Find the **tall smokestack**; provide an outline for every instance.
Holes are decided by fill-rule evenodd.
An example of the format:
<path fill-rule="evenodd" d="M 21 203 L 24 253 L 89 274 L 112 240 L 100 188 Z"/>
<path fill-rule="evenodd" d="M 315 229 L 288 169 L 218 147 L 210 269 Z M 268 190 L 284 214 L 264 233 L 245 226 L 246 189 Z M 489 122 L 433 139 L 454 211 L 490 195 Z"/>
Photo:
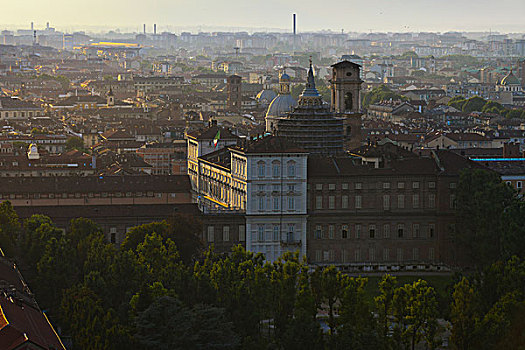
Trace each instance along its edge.
<path fill-rule="evenodd" d="M 293 17 L 293 50 L 295 53 L 296 45 L 296 15 L 294 12 Z"/>
<path fill-rule="evenodd" d="M 34 29 L 34 24 L 35 23 L 31 22 L 31 31 L 35 30 Z"/>
<path fill-rule="evenodd" d="M 154 35 L 156 35 L 156 24 L 154 24 L 154 29 L 153 27 L 154 31 L 153 29 Z"/>
<path fill-rule="evenodd" d="M 146 24 L 143 24 L 143 33 L 146 34 Z"/>

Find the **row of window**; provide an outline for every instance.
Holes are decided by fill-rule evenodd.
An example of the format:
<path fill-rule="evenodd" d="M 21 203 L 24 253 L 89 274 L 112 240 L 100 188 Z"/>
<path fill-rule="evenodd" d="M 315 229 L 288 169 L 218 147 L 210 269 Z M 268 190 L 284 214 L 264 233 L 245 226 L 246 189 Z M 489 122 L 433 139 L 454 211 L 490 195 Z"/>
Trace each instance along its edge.
<path fill-rule="evenodd" d="M 231 238 L 230 235 L 230 226 L 229 226 L 224 225 L 222 229 L 222 241 L 227 242 L 229 242 Z M 207 231 L 207 242 L 214 242 L 215 240 L 215 227 L 213 226 L 208 226 Z M 239 225 L 238 228 L 239 238 L 237 239 L 241 242 L 244 242 L 246 240 L 245 227 L 244 225 Z"/>
<path fill-rule="evenodd" d="M 342 195 L 340 205 L 336 201 L 336 195 L 328 196 L 328 204 L 325 200 L 325 196 L 315 196 L 315 209 L 334 209 L 338 208 L 345 209 L 349 209 L 349 195 Z M 411 208 L 417 209 L 423 207 L 420 201 L 420 195 L 415 193 L 412 197 L 412 204 Z M 392 209 L 391 199 L 392 195 L 383 195 L 383 209 L 388 210 Z M 406 200 L 407 196 L 403 195 L 397 195 L 397 208 L 402 209 L 406 208 Z M 435 194 L 428 194 L 427 208 L 435 208 L 436 204 L 436 198 Z M 359 209 L 363 208 L 363 199 L 361 195 L 356 195 L 354 198 L 354 208 Z M 455 199 L 454 195 L 451 195 L 451 203 Z"/>
<path fill-rule="evenodd" d="M 391 238 L 391 224 L 383 224 L 381 233 L 375 224 L 366 225 L 360 224 L 354 224 L 353 235 L 350 229 L 350 225 L 341 225 L 339 233 L 336 233 L 336 225 L 331 224 L 324 228 L 323 225 L 316 225 L 314 233 L 314 239 L 347 239 L 352 238 L 356 239 L 367 238 L 373 239 L 378 238 Z M 416 223 L 412 225 L 412 232 L 411 236 L 405 229 L 405 224 L 398 224 L 394 237 L 401 238 L 433 238 L 435 235 L 435 224 L 428 224 L 425 232 L 422 232 L 420 224 Z"/>
<path fill-rule="evenodd" d="M 277 161 L 273 161 L 271 167 L 272 177 L 280 177 L 286 174 L 281 174 L 281 164 Z M 263 161 L 257 161 L 257 177 L 265 177 L 267 170 L 266 163 Z M 296 177 L 296 163 L 293 161 L 288 161 L 286 168 L 287 170 L 286 175 L 289 177 Z"/>
<path fill-rule="evenodd" d="M 324 189 L 333 190 L 339 190 L 337 184 L 333 183 L 326 184 L 318 183 L 314 185 L 316 190 L 320 191 Z M 354 189 L 359 190 L 363 189 L 363 182 L 354 182 Z M 417 181 L 412 181 L 412 189 L 420 189 L 421 182 Z M 381 187 L 383 189 L 390 189 L 392 184 L 391 182 L 382 182 Z M 436 182 L 432 181 L 426 183 L 429 189 L 436 189 Z M 397 182 L 397 189 L 406 189 L 406 182 Z M 341 190 L 348 190 L 350 185 L 347 183 L 341 183 Z M 456 188 L 456 183 L 450 183 L 449 186 L 450 189 Z"/>
<path fill-rule="evenodd" d="M 282 199 L 276 196 L 272 197 L 271 200 L 264 196 L 258 196 L 258 205 L 257 209 L 260 211 L 269 210 L 280 210 L 281 206 L 284 207 L 281 209 L 292 211 L 296 210 L 296 204 L 295 197 L 291 196 L 287 196 L 286 199 Z M 271 206 L 267 205 L 269 201 Z M 282 200 L 282 205 L 280 204 Z"/>
<path fill-rule="evenodd" d="M 110 193 L 106 192 L 96 193 L 91 192 L 87 193 L 81 193 L 78 192 L 74 193 L 48 193 L 40 194 L 42 193 L 8 194 L 0 194 L 0 199 L 38 199 L 81 198 L 101 198 L 114 197 L 118 198 L 125 197 L 151 197 L 162 198 L 163 193 L 151 192 L 120 192 Z M 176 198 L 176 193 L 168 193 L 171 198 Z"/>
<path fill-rule="evenodd" d="M 398 248 L 394 249 L 386 248 L 382 249 L 382 256 L 378 256 L 378 253 L 375 248 L 369 248 L 368 250 L 362 249 L 355 249 L 352 255 L 352 251 L 342 250 L 338 252 L 340 256 L 338 257 L 335 250 L 315 250 L 315 262 L 334 262 L 339 261 L 343 263 L 348 262 L 361 262 L 365 261 L 367 262 L 382 261 L 386 262 L 391 261 L 403 262 L 404 261 L 409 261 L 428 260 L 433 261 L 435 258 L 435 253 L 434 248 L 430 247 L 427 252 L 426 256 L 421 256 L 421 251 L 419 247 L 415 247 L 411 249 L 405 248 Z"/>

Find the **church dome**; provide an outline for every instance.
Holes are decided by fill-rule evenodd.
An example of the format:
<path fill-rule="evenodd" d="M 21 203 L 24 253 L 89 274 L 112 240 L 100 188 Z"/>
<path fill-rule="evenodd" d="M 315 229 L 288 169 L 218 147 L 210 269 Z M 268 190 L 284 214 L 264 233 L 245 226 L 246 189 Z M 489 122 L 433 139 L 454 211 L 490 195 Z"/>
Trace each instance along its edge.
<path fill-rule="evenodd" d="M 270 103 L 266 116 L 269 117 L 278 117 L 283 116 L 287 113 L 292 111 L 293 108 L 297 106 L 297 101 L 289 94 L 284 95 L 280 94 Z"/>
<path fill-rule="evenodd" d="M 501 80 L 500 85 L 504 86 L 513 85 L 521 85 L 520 82 L 517 77 L 513 74 L 512 70 Z"/>
<path fill-rule="evenodd" d="M 274 90 L 268 89 L 264 89 L 257 94 L 256 98 L 259 103 L 264 104 L 268 104 L 272 102 L 270 101 L 273 101 L 277 95 L 277 94 Z"/>

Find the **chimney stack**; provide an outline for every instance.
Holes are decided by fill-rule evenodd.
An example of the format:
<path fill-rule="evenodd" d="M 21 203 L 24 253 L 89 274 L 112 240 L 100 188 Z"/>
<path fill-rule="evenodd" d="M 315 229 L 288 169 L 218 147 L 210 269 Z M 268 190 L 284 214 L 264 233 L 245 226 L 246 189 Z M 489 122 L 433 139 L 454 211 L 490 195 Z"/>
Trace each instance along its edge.
<path fill-rule="evenodd" d="M 295 53 L 296 45 L 296 15 L 294 12 L 293 17 L 293 50 Z"/>
<path fill-rule="evenodd" d="M 31 22 L 31 31 L 35 30 L 34 29 L 34 22 Z"/>
<path fill-rule="evenodd" d="M 155 23 L 153 29 L 154 34 L 155 36 L 157 32 L 156 29 L 156 25 Z"/>
<path fill-rule="evenodd" d="M 146 34 L 146 24 L 143 24 L 143 34 Z"/>

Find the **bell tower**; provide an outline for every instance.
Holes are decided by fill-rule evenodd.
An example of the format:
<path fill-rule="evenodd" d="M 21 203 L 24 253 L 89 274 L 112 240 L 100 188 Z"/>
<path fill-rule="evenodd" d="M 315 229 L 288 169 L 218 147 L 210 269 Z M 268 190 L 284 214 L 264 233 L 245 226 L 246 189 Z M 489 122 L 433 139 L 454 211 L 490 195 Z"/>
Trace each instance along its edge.
<path fill-rule="evenodd" d="M 360 78 L 360 70 L 361 66 L 355 63 L 346 60 L 332 65 L 331 94 L 331 107 L 333 112 L 340 113 L 359 113 L 361 108 L 361 101 L 360 94 L 362 81 Z"/>

